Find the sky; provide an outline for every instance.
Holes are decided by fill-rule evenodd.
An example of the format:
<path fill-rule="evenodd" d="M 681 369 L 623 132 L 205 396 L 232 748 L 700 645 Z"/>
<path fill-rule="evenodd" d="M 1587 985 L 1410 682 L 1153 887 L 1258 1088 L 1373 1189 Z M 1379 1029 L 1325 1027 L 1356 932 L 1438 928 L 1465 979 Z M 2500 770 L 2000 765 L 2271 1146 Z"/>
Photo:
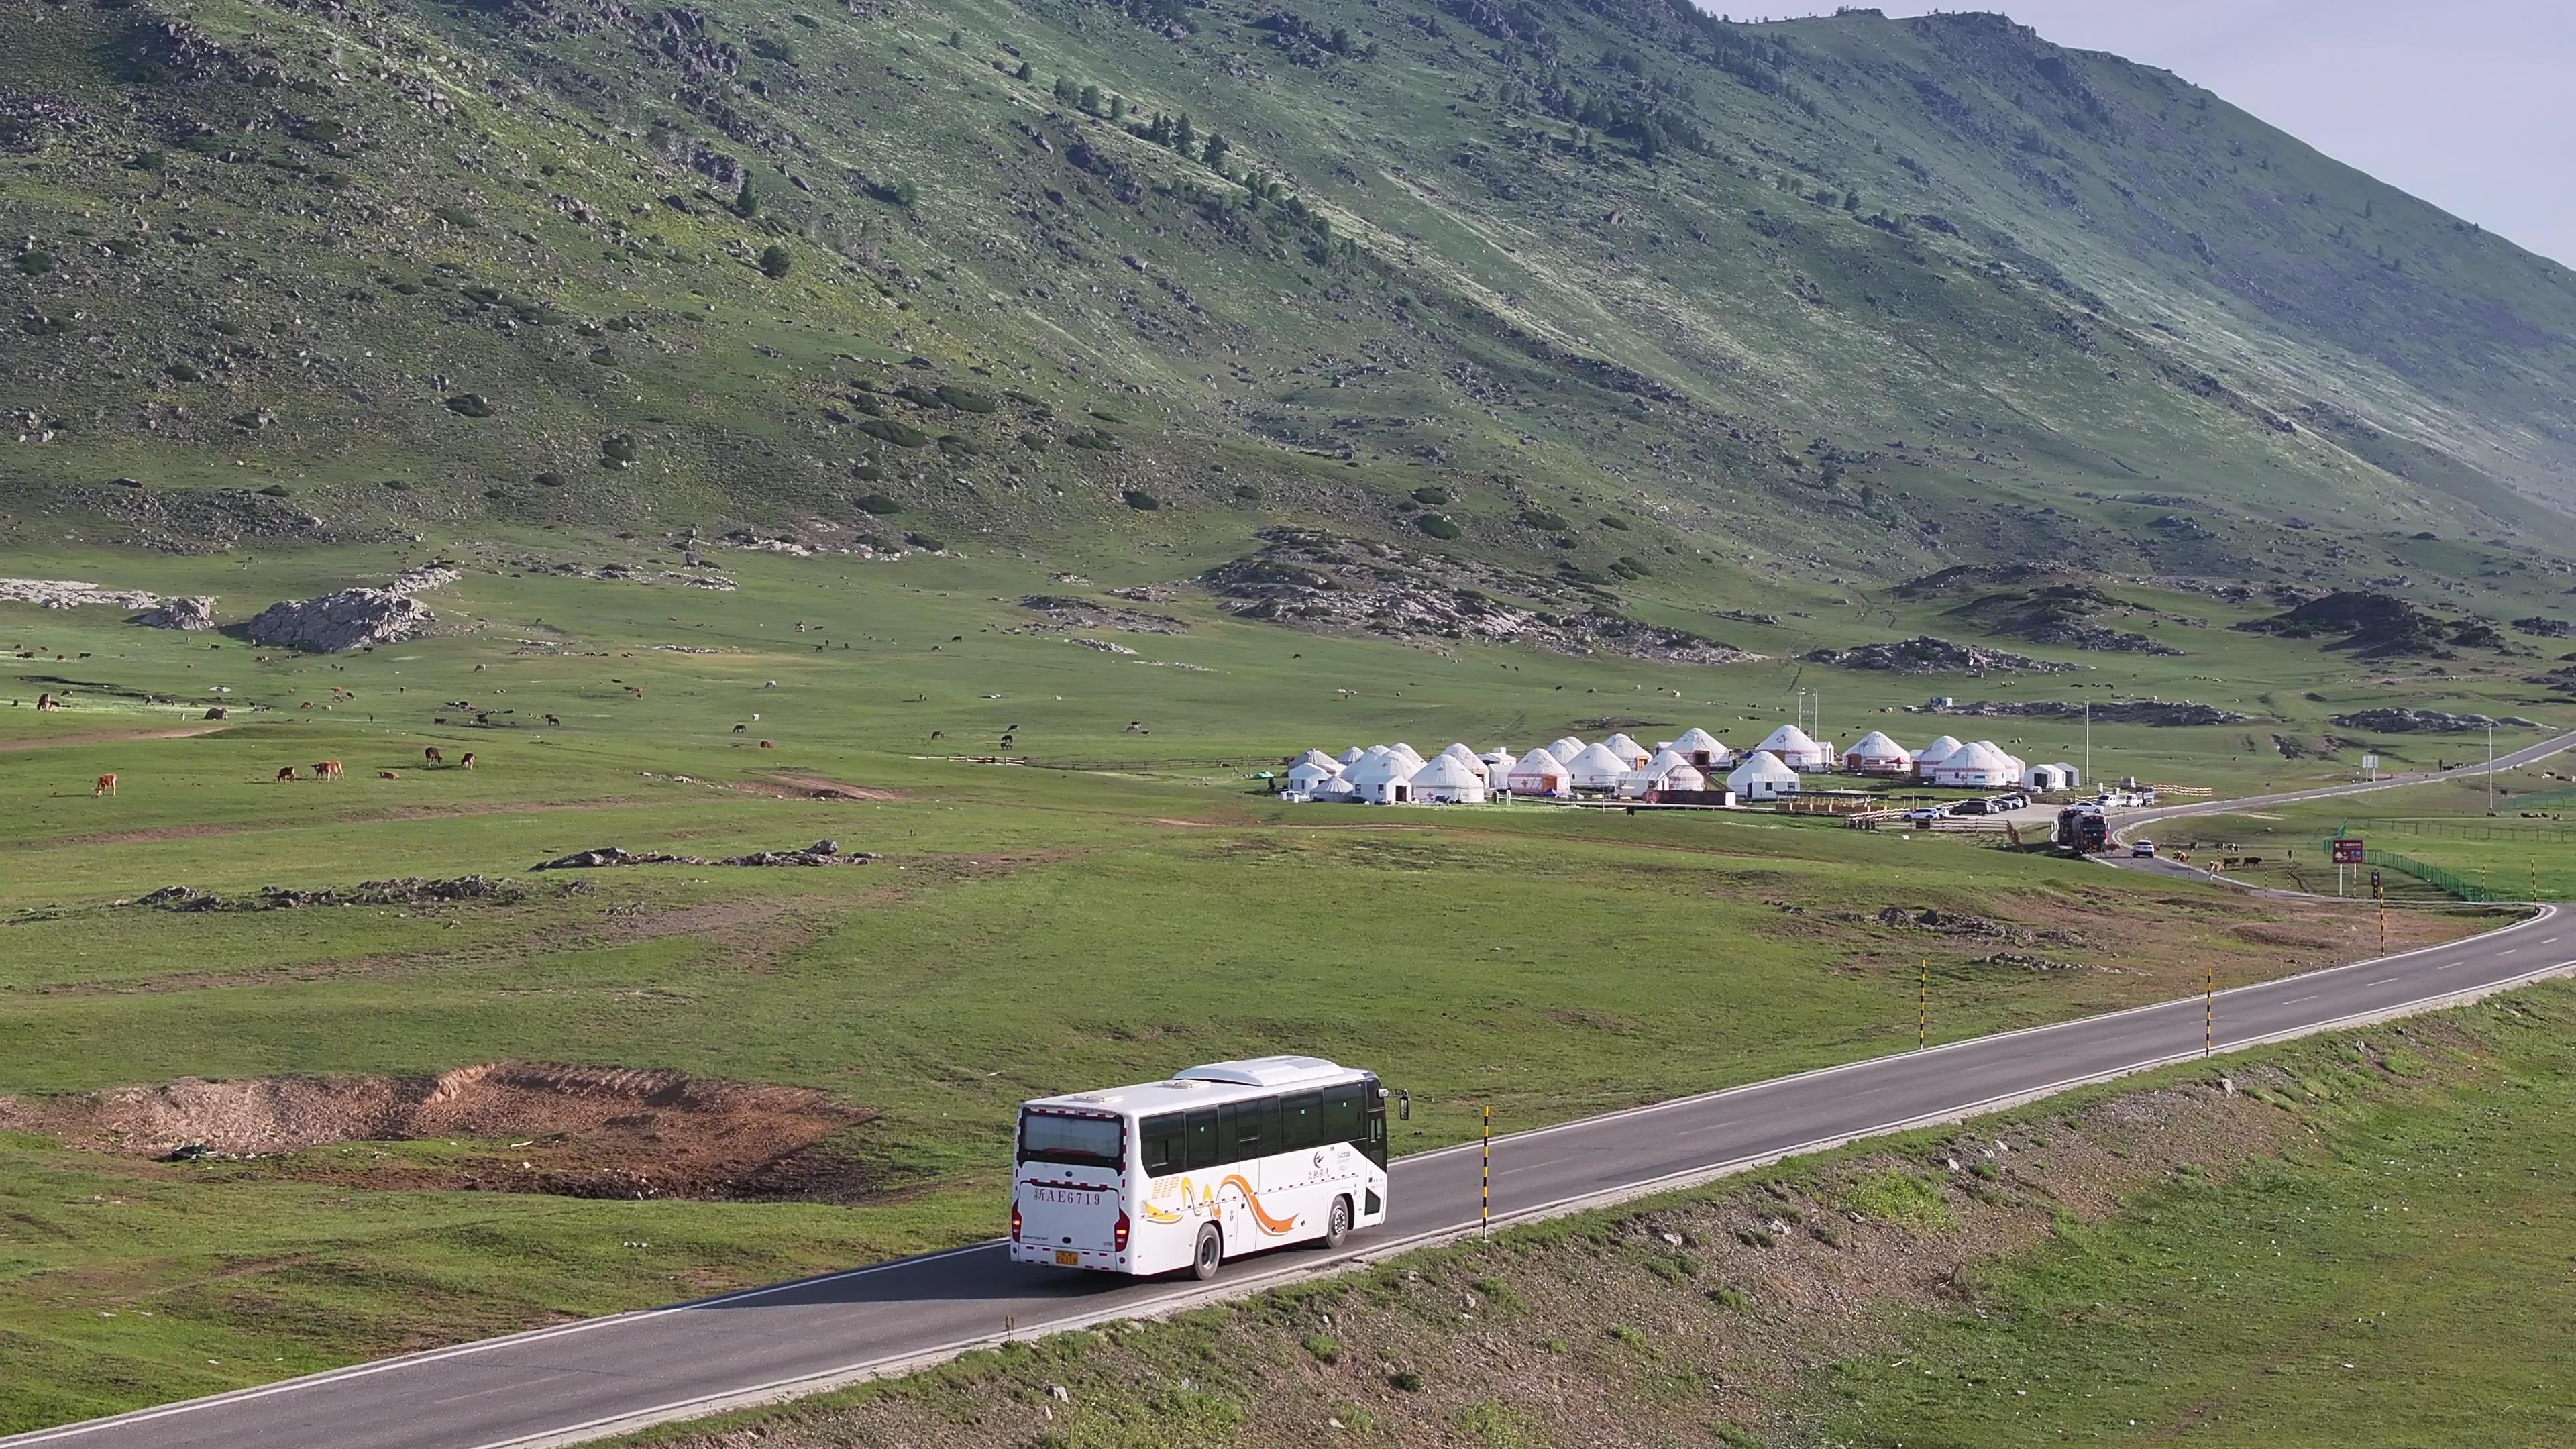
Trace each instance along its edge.
<path fill-rule="evenodd" d="M 2566 156 L 2576 137 L 2576 0 L 1949 0 L 1942 5 L 1876 0 L 1891 17 L 1945 10 L 2000 9 L 2059 45 L 2114 53 L 2169 70 L 2344 162 L 2563 264 L 2576 266 L 2576 171 Z M 1701 1 L 1740 16 L 1767 11 L 1761 0 Z"/>

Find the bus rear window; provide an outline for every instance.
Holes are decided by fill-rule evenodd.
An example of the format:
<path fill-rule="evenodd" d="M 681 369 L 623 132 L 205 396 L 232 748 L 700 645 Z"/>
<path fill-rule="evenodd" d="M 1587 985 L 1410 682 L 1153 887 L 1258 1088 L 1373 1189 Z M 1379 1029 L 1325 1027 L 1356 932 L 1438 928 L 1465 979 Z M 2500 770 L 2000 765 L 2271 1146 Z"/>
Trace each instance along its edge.
<path fill-rule="evenodd" d="M 1039 1111 L 1023 1111 L 1020 1122 L 1019 1160 L 1117 1168 L 1124 1165 L 1124 1130 L 1120 1119 Z"/>

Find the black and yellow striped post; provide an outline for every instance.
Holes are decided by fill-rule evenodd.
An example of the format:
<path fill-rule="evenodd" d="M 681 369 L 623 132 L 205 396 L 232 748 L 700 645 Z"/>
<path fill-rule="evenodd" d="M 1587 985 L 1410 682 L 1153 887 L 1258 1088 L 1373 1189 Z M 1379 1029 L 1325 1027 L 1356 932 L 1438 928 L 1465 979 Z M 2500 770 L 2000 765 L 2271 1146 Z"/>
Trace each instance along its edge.
<path fill-rule="evenodd" d="M 1920 962 L 1920 975 L 1918 1001 L 1918 1050 L 1926 1044 L 1928 1030 L 1928 957 Z"/>
<path fill-rule="evenodd" d="M 2379 871 L 2374 869 L 2372 879 L 2373 890 L 2378 920 L 2379 948 L 2382 955 L 2388 954 L 2388 920 L 2385 901 L 2385 894 Z"/>
<path fill-rule="evenodd" d="M 2214 963 L 2207 968 L 2205 987 L 2205 1018 L 2204 1057 L 2214 1056 Z"/>
<path fill-rule="evenodd" d="M 1483 1108 L 1482 1155 L 1480 1190 L 1480 1237 L 1489 1233 L 1490 1206 L 1491 1154 L 1491 1110 L 1488 1104 Z"/>

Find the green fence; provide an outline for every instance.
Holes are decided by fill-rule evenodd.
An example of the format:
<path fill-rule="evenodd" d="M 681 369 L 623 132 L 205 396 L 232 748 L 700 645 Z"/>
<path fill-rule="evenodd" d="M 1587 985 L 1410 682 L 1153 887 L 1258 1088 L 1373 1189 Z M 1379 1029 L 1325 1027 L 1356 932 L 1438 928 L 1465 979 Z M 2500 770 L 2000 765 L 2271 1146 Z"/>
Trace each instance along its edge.
<path fill-rule="evenodd" d="M 2364 849 L 2363 864 L 2393 870 L 2417 879 L 2462 901 L 2477 903 L 2521 898 L 2509 892 L 2499 893 L 2456 872 L 2397 853 L 2375 849 Z M 2325 846 L 2330 857 L 2332 844 L 2329 840 Z"/>

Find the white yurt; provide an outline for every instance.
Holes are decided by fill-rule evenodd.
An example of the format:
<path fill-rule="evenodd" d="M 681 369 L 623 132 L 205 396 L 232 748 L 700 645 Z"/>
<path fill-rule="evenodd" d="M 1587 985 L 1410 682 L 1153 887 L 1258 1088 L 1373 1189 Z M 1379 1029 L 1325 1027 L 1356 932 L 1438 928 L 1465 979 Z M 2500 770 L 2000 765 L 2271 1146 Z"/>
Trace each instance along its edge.
<path fill-rule="evenodd" d="M 1321 782 L 1337 778 L 1343 773 L 1343 767 L 1339 762 L 1317 750 L 1309 750 L 1286 770 L 1286 778 L 1288 789 L 1312 793 Z"/>
<path fill-rule="evenodd" d="M 1587 747 L 1585 742 L 1570 735 L 1558 739 L 1544 747 L 1545 751 L 1557 758 L 1560 763 L 1569 763 Z"/>
<path fill-rule="evenodd" d="M 1398 803 L 1408 798 L 1407 786 L 1412 775 L 1421 768 L 1421 764 L 1391 750 L 1374 750 L 1359 762 L 1349 767 L 1341 778 L 1357 790 L 1361 797 L 1373 804 Z"/>
<path fill-rule="evenodd" d="M 1777 762 L 1794 770 L 1822 770 L 1831 768 L 1833 762 L 1828 750 L 1795 724 L 1781 726 L 1756 747 L 1757 751 L 1771 753 Z"/>
<path fill-rule="evenodd" d="M 1424 762 L 1424 757 L 1407 743 L 1399 741 L 1388 747 L 1394 753 L 1410 761 L 1417 767 Z"/>
<path fill-rule="evenodd" d="M 1408 794 L 1415 803 L 1481 804 L 1485 802 L 1487 792 L 1483 778 L 1466 763 L 1444 751 L 1418 769 L 1407 783 Z"/>
<path fill-rule="evenodd" d="M 1726 789 L 1746 800 L 1769 800 L 1798 793 L 1801 783 L 1796 772 L 1767 750 L 1755 750 L 1726 778 Z"/>
<path fill-rule="evenodd" d="M 1478 755 L 1478 762 L 1487 782 L 1489 791 L 1499 793 L 1509 791 L 1508 778 L 1517 761 L 1508 750 L 1497 749 Z"/>
<path fill-rule="evenodd" d="M 1913 772 L 1914 757 L 1884 732 L 1872 731 L 1842 756 L 1843 769 L 1854 774 L 1880 776 L 1909 776 Z"/>
<path fill-rule="evenodd" d="M 1634 767 L 1634 763 L 1623 759 L 1603 744 L 1594 744 L 1587 747 L 1566 763 L 1573 787 L 1578 791 L 1612 791 L 1618 788 L 1622 780 Z"/>
<path fill-rule="evenodd" d="M 1366 751 L 1361 747 L 1354 745 L 1335 757 L 1339 763 L 1346 767 L 1356 763 L 1365 755 Z"/>
<path fill-rule="evenodd" d="M 1694 767 L 1703 771 L 1731 763 L 1734 754 L 1721 741 L 1704 729 L 1694 726 L 1671 743 L 1671 749 L 1689 760 Z"/>
<path fill-rule="evenodd" d="M 1660 791 L 1679 791 L 1700 792 L 1708 789 L 1708 779 L 1698 770 L 1686 762 L 1673 768 L 1657 782 L 1656 789 Z"/>
<path fill-rule="evenodd" d="M 1915 773 L 1918 778 L 1929 779 L 1931 768 L 1964 747 L 1962 742 L 1952 736 L 1945 734 L 1937 737 L 1913 755 Z"/>
<path fill-rule="evenodd" d="M 1931 784 L 1967 788 L 1999 788 L 2017 783 L 2019 773 L 2008 756 L 1991 742 L 1979 741 L 1964 746 L 1930 768 L 1926 778 Z"/>
<path fill-rule="evenodd" d="M 1653 754 L 1626 733 L 1620 732 L 1611 735 L 1601 742 L 1602 746 L 1634 767 L 1644 766 Z"/>
<path fill-rule="evenodd" d="M 1359 803 L 1363 798 L 1358 788 L 1343 775 L 1335 775 L 1318 782 L 1309 792 L 1316 803 Z"/>
<path fill-rule="evenodd" d="M 1563 763 L 1546 748 L 1532 750 L 1511 765 L 1505 777 L 1507 790 L 1515 796 L 1560 796 L 1571 792 L 1571 778 Z"/>

